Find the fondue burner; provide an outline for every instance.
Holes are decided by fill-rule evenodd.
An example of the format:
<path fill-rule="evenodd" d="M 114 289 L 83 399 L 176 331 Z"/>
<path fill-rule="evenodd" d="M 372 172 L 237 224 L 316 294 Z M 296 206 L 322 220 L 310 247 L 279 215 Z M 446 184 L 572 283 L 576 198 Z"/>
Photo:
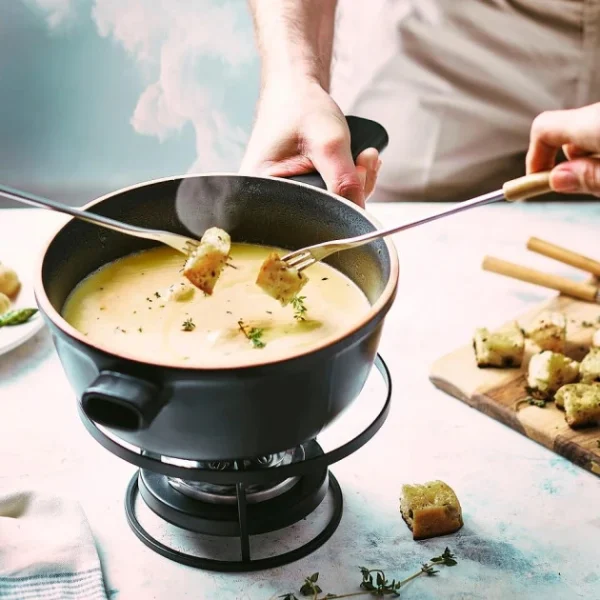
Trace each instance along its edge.
<path fill-rule="evenodd" d="M 302 460 L 306 457 L 304 447 L 300 446 L 296 449 L 247 460 L 237 461 L 217 461 L 197 462 L 199 468 L 222 471 L 230 469 L 237 470 L 252 468 L 260 469 L 267 468 L 274 468 Z M 218 504 L 237 504 L 237 490 L 234 484 L 222 485 L 200 482 L 187 481 L 179 478 L 169 478 L 170 485 L 183 494 L 203 501 Z M 247 503 L 257 503 L 274 497 L 292 488 L 299 481 L 298 477 L 290 477 L 283 481 L 275 480 L 264 483 L 248 484 L 245 489 Z"/>
<path fill-rule="evenodd" d="M 128 523 L 137 537 L 147 546 L 163 556 L 179 563 L 208 570 L 227 572 L 253 571 L 281 566 L 303 558 L 322 546 L 335 532 L 342 518 L 343 500 L 340 486 L 328 467 L 356 451 L 375 435 L 387 418 L 391 399 L 391 379 L 386 365 L 378 354 L 374 364 L 383 381 L 382 407 L 378 414 L 352 439 L 326 452 L 317 440 L 311 440 L 298 447 L 261 457 L 234 460 L 210 461 L 192 461 L 154 455 L 123 442 L 87 418 L 80 408 L 80 415 L 84 424 L 93 437 L 108 450 L 140 468 L 130 481 L 126 494 L 125 507 Z M 300 546 L 296 541 L 310 518 L 312 526 L 326 520 L 319 532 Z M 252 556 L 257 546 L 264 550 L 266 537 L 268 556 L 256 558 Z M 222 559 L 213 557 L 224 545 L 233 558 Z M 370 396 L 364 404 L 372 407 L 378 401 Z M 363 391 L 348 413 L 358 404 Z M 329 516 L 322 516 L 328 507 Z M 278 552 L 276 546 L 285 548 Z"/>

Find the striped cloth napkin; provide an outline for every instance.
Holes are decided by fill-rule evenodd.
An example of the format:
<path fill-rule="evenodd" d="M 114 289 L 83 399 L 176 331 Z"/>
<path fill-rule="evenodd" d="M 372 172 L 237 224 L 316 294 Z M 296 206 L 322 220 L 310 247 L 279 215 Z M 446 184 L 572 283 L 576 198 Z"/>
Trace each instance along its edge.
<path fill-rule="evenodd" d="M 83 512 L 77 503 L 38 492 L 6 490 L 0 478 L 0 600 L 107 600 L 99 559 L 91 532 Z"/>

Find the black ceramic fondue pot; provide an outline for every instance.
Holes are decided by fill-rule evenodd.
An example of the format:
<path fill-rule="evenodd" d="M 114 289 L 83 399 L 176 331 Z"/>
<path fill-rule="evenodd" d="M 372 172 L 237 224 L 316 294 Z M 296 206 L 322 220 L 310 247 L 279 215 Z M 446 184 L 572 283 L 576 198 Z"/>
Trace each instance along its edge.
<path fill-rule="evenodd" d="M 371 304 L 370 310 L 340 337 L 290 358 L 255 365 L 205 369 L 138 360 L 125 354 L 117 343 L 108 347 L 93 343 L 63 320 L 61 312 L 68 295 L 83 278 L 108 262 L 156 244 L 73 219 L 60 228 L 46 247 L 36 276 L 35 291 L 40 311 L 49 327 L 64 370 L 87 417 L 117 438 L 155 455 L 192 460 L 220 460 L 249 458 L 286 450 L 314 438 L 357 398 L 373 365 L 385 317 L 396 295 L 399 268 L 396 252 L 389 238 L 334 255 L 326 261 L 360 286 Z M 128 223 L 190 235 L 199 225 L 224 227 L 235 241 L 297 249 L 314 243 L 364 234 L 380 226 L 366 211 L 327 191 L 296 181 L 229 174 L 210 174 L 168 178 L 144 183 L 111 193 L 86 205 L 86 210 Z M 350 117 L 354 155 L 368 145 L 385 146 L 386 141 L 374 144 L 355 127 L 366 122 Z"/>

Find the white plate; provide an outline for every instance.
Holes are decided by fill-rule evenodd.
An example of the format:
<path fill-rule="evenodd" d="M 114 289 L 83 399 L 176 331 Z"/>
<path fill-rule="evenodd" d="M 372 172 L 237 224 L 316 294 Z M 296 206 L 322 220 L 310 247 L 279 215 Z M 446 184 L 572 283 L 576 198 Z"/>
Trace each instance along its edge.
<path fill-rule="evenodd" d="M 0 260 L 8 266 L 15 269 L 21 282 L 21 288 L 17 296 L 13 301 L 11 309 L 26 308 L 38 308 L 35 300 L 32 282 L 33 256 L 20 258 L 15 257 L 14 261 L 7 258 L 3 261 L 1 256 Z M 30 339 L 44 327 L 44 322 L 38 311 L 28 322 L 20 325 L 12 326 L 0 327 L 0 355 L 5 354 L 21 345 Z"/>

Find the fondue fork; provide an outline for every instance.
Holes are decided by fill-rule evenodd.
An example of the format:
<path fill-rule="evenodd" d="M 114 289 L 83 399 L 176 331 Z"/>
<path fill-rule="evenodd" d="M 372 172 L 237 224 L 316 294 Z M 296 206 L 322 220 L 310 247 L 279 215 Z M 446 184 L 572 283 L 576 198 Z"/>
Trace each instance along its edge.
<path fill-rule="evenodd" d="M 515 202 L 524 200 L 550 192 L 550 172 L 546 171 L 525 176 L 506 182 L 501 189 L 457 204 L 428 216 L 415 220 L 384 230 L 379 230 L 351 238 L 330 241 L 306 247 L 286 254 L 282 259 L 288 267 L 301 271 L 331 255 L 338 252 L 358 247 L 375 240 L 448 216 L 473 208 L 502 201 Z"/>
<path fill-rule="evenodd" d="M 181 235 L 161 230 L 148 229 L 120 222 L 107 217 L 80 210 L 48 199 L 0 185 L 0 196 L 23 203 L 52 210 L 66 214 L 81 220 L 129 235 L 160 242 L 187 256 L 191 255 L 197 248 L 200 242 Z"/>

